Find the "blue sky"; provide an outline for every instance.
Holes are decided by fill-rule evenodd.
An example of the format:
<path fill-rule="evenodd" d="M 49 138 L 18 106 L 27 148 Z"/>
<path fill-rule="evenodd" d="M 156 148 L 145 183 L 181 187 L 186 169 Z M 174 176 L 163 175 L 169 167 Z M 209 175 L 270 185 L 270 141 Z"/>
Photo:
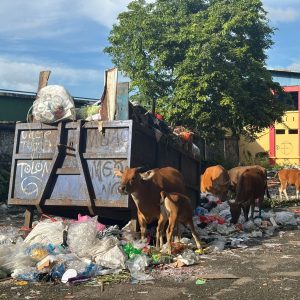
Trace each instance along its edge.
<path fill-rule="evenodd" d="M 9 89 L 36 92 L 39 70 L 52 69 L 50 84 L 60 84 L 65 86 L 73 96 L 98 98 L 102 95 L 104 70 L 112 67 L 109 57 L 103 53 L 103 49 L 107 44 L 107 37 L 113 24 L 116 20 L 118 13 L 125 10 L 129 0 L 1 0 L 0 9 L 0 89 Z M 300 72 L 300 44 L 298 32 L 300 25 L 300 0 L 263 0 L 264 6 L 269 13 L 272 26 L 278 28 L 274 37 L 275 44 L 268 53 L 268 68 L 287 69 Z"/>

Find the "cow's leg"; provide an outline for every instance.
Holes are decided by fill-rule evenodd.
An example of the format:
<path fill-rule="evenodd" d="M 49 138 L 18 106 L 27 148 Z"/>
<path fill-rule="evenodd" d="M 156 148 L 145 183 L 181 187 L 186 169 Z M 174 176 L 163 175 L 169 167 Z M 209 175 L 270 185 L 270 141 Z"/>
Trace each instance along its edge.
<path fill-rule="evenodd" d="M 295 185 L 296 189 L 296 199 L 299 200 L 299 184 L 297 184 Z"/>
<path fill-rule="evenodd" d="M 174 234 L 174 242 L 180 242 L 181 238 L 180 225 L 178 221 L 176 224 L 176 234 Z"/>
<path fill-rule="evenodd" d="M 262 208 L 264 197 L 260 197 L 262 198 L 259 198 L 258 202 L 259 212 L 259 218 L 261 218 L 261 214 Z"/>
<path fill-rule="evenodd" d="M 289 200 L 286 189 L 288 184 L 286 183 L 288 182 L 285 182 L 281 184 L 281 189 L 283 192 L 286 198 L 286 200 Z M 281 199 L 282 201 L 282 196 Z"/>
<path fill-rule="evenodd" d="M 250 206 L 248 205 L 243 205 L 242 207 L 245 219 L 246 223 L 249 219 L 249 218 L 248 215 L 249 217 L 249 212 Z"/>
<path fill-rule="evenodd" d="M 254 217 L 255 203 L 256 199 L 253 204 L 251 204 L 250 208 L 251 206 L 251 212 L 250 217 L 253 221 Z"/>
<path fill-rule="evenodd" d="M 141 239 L 145 239 L 145 236 L 147 224 L 145 219 L 143 215 L 138 211 L 138 213 L 137 214 L 140 227 L 141 233 Z"/>
<path fill-rule="evenodd" d="M 163 231 L 167 220 L 165 216 L 162 214 L 160 214 L 157 227 L 156 236 L 156 248 L 162 248 L 163 242 Z"/>
<path fill-rule="evenodd" d="M 196 231 L 192 220 L 190 220 L 187 224 L 189 227 L 191 231 L 193 237 L 196 243 L 197 249 L 202 249 L 199 237 Z"/>
<path fill-rule="evenodd" d="M 174 216 L 170 215 L 169 220 L 169 224 L 167 230 L 167 234 L 166 232 L 167 238 L 168 254 L 171 255 L 171 249 L 172 251 L 171 245 L 171 241 L 175 225 L 176 221 L 176 218 Z"/>
<path fill-rule="evenodd" d="M 282 185 L 280 185 L 279 189 L 279 193 L 280 201 L 283 201 L 282 195 L 282 191 L 283 191 Z"/>

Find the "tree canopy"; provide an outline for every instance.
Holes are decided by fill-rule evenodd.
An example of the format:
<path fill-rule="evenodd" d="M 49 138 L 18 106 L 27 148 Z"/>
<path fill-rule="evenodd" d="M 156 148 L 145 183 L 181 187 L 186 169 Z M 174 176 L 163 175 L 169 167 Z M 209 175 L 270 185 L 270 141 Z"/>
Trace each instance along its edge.
<path fill-rule="evenodd" d="M 261 0 L 158 0 L 150 2 L 143 0 L 134 0 L 128 6 L 128 10 L 118 15 L 118 23 L 114 25 L 109 37 L 110 45 L 105 50 L 112 58 L 113 63 L 127 76 L 131 79 L 131 86 L 135 93 L 133 97 L 146 106 L 154 99 L 157 104 L 157 110 L 173 124 L 186 126 L 198 133 L 207 140 L 213 140 L 221 137 L 228 128 L 234 135 L 244 134 L 250 137 L 261 131 L 275 121 L 280 121 L 285 108 L 283 102 L 278 100 L 284 94 L 278 83 L 273 82 L 270 72 L 266 68 L 266 52 L 271 46 L 274 29 L 270 27 Z"/>

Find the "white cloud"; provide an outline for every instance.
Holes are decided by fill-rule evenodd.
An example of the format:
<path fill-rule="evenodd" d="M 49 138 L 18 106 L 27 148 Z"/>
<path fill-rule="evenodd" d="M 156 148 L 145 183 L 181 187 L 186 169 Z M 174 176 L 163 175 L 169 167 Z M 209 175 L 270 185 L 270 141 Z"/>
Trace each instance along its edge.
<path fill-rule="evenodd" d="M 300 72 L 300 62 L 295 62 L 293 63 L 286 68 L 288 70 L 290 70 L 296 72 Z"/>
<path fill-rule="evenodd" d="M 298 12 L 295 8 L 289 7 L 272 7 L 266 4 L 265 9 L 268 13 L 268 16 L 270 20 L 276 23 L 277 22 L 291 22 L 295 21 L 298 18 L 299 14 L 299 10 Z"/>
<path fill-rule="evenodd" d="M 17 38 L 28 37 L 32 38 L 39 37 L 39 38 L 56 37 L 59 35 L 65 35 L 83 25 L 80 19 L 85 18 L 93 21 L 108 28 L 111 28 L 119 13 L 125 10 L 130 0 L 41 0 L 32 0 L 28 1 L 20 0 L 1 0 L 0 21 L 0 34 L 7 34 L 12 38 Z"/>
<path fill-rule="evenodd" d="M 101 75 L 98 70 L 88 69 L 76 69 L 65 66 L 52 63 L 46 63 L 34 62 L 27 58 L 3 57 L 0 56 L 0 88 L 27 91 L 36 91 L 37 89 L 38 80 L 40 71 L 45 70 L 51 70 L 52 72 L 50 79 L 50 83 L 53 80 L 55 84 L 63 84 L 66 88 L 86 83 L 96 82 L 100 83 Z"/>
<path fill-rule="evenodd" d="M 102 1 L 96 0 L 81 0 L 77 2 L 78 14 L 84 16 L 97 22 L 102 25 L 106 26 L 107 28 L 111 28 L 116 21 L 118 14 L 125 10 L 127 6 L 131 0 L 100 0 Z"/>

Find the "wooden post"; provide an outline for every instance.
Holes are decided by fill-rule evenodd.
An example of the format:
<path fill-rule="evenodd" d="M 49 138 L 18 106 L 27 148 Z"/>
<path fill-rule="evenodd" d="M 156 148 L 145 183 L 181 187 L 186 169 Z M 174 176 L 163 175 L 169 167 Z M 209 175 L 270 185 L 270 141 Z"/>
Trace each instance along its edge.
<path fill-rule="evenodd" d="M 48 80 L 50 76 L 51 72 L 52 71 L 49 70 L 45 71 L 41 71 L 39 77 L 39 83 L 37 92 L 39 92 L 40 89 L 48 85 Z"/>
<path fill-rule="evenodd" d="M 38 86 L 37 93 L 41 90 L 40 89 L 48 85 L 48 80 L 50 76 L 51 72 L 50 70 L 46 71 L 41 71 L 39 75 L 39 82 Z M 31 116 L 30 114 L 29 118 L 30 122 L 36 123 L 39 122 L 35 120 L 32 114 Z"/>
<path fill-rule="evenodd" d="M 26 207 L 25 214 L 24 226 L 30 228 L 32 227 L 33 218 L 34 214 L 33 211 L 33 207 L 29 206 L 30 207 Z"/>

